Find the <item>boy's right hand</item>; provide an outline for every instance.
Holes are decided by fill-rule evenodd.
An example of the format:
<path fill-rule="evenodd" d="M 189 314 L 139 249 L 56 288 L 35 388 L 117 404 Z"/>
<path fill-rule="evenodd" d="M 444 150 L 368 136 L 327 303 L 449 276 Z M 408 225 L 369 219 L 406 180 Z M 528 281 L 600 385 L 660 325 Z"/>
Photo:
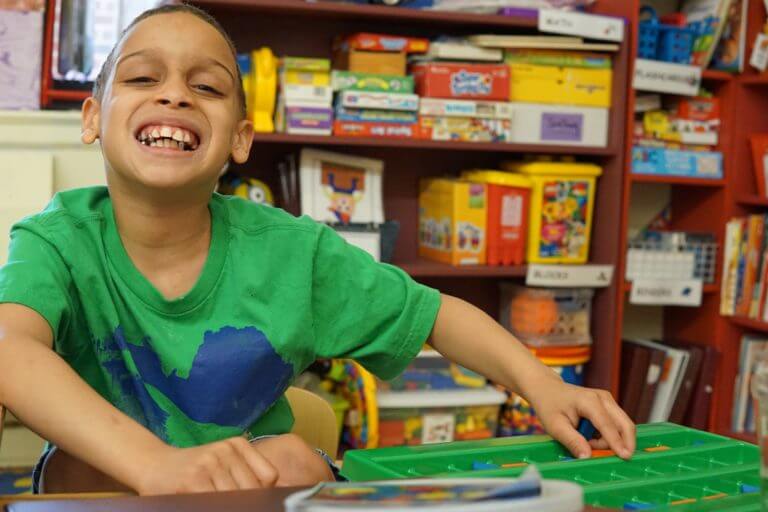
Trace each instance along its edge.
<path fill-rule="evenodd" d="M 135 490 L 141 495 L 150 495 L 207 492 L 274 487 L 279 477 L 277 469 L 245 439 L 241 437 L 232 438 L 192 448 L 180 448 L 170 447 L 154 458 L 153 463 L 147 467 L 142 468 L 141 478 Z"/>

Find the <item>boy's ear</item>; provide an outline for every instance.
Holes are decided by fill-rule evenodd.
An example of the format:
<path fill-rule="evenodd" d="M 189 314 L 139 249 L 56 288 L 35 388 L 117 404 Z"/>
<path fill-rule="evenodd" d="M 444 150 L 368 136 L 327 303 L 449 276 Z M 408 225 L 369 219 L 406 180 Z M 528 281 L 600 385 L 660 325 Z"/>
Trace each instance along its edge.
<path fill-rule="evenodd" d="M 82 130 L 81 137 L 82 142 L 86 144 L 93 144 L 99 136 L 100 105 L 96 99 L 92 97 L 88 97 L 83 103 L 81 111 L 81 126 Z"/>
<path fill-rule="evenodd" d="M 231 154 L 233 160 L 237 163 L 245 163 L 248 159 L 253 139 L 253 123 L 247 119 L 242 119 L 237 125 L 233 141 Z"/>

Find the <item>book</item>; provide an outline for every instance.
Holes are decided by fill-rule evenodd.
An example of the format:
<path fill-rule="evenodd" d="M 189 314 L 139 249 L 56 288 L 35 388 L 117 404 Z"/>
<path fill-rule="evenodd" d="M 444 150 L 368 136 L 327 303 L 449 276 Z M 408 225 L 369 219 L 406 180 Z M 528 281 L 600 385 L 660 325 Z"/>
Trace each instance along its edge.
<path fill-rule="evenodd" d="M 732 0 L 684 0 L 679 10 L 685 16 L 688 23 L 694 23 L 706 28 L 695 38 L 691 60 L 691 65 L 707 68 L 711 60 L 723 30 Z"/>
<path fill-rule="evenodd" d="M 749 215 L 747 222 L 747 235 L 746 239 L 745 252 L 743 256 L 744 264 L 744 269 L 741 289 L 736 306 L 736 314 L 745 317 L 749 316 L 750 307 L 753 297 L 754 288 L 757 277 L 756 275 L 758 263 L 762 255 L 761 247 L 763 243 L 764 225 L 764 217 L 761 215 Z"/>
<path fill-rule="evenodd" d="M 646 347 L 630 343 L 625 343 L 622 348 L 621 363 L 621 371 L 620 402 L 621 406 L 630 418 L 637 423 L 637 415 L 640 402 L 640 398 L 645 388 L 649 364 L 650 364 L 651 350 Z"/>
<path fill-rule="evenodd" d="M 668 421 L 674 402 L 677 397 L 690 356 L 686 350 L 673 348 L 651 340 L 633 340 L 635 343 L 665 352 L 665 358 L 657 389 L 653 401 L 648 422 L 659 422 Z"/>
<path fill-rule="evenodd" d="M 768 197 L 768 175 L 765 170 L 768 170 L 768 134 L 755 133 L 748 136 L 752 152 L 752 156 L 753 170 L 757 186 L 757 192 L 760 197 Z"/>
<path fill-rule="evenodd" d="M 632 419 L 637 423 L 648 423 L 653 403 L 663 370 L 666 357 L 665 351 L 649 346 L 644 345 L 632 340 L 625 340 L 623 350 L 634 347 L 638 347 L 649 352 L 649 357 L 647 371 L 643 375 L 642 388 L 635 411 L 635 415 Z"/>
<path fill-rule="evenodd" d="M 748 0 L 733 0 L 730 5 L 726 21 L 723 25 L 723 29 L 712 58 L 710 68 L 733 73 L 741 72 L 744 66 L 746 41 Z"/>
<path fill-rule="evenodd" d="M 707 430 L 709 426 L 709 419 L 710 407 L 712 399 L 714 378 L 719 360 L 719 353 L 716 348 L 709 346 L 701 346 L 702 352 L 702 358 L 701 369 L 695 384 L 693 395 L 690 404 L 683 421 L 684 424 L 696 429 Z"/>
<path fill-rule="evenodd" d="M 746 431 L 748 411 L 751 402 L 749 384 L 750 386 L 751 377 L 758 362 L 768 355 L 768 339 L 752 335 L 744 335 L 741 340 L 741 346 L 739 354 L 739 369 L 734 389 L 732 420 L 732 430 L 735 432 L 742 432 Z"/>
<path fill-rule="evenodd" d="M 571 482 L 552 480 L 543 481 L 535 468 L 528 468 L 520 478 L 424 479 L 351 483 L 347 482 L 323 482 L 308 490 L 304 490 L 290 495 L 284 502 L 286 512 L 329 512 L 339 510 L 347 512 L 403 511 L 416 510 L 421 512 L 458 511 L 470 510 L 474 512 L 497 512 L 524 510 L 578 510 L 583 503 L 583 492 L 580 486 Z"/>
<path fill-rule="evenodd" d="M 682 424 L 692 399 L 695 385 L 700 373 L 703 356 L 703 351 L 701 348 L 691 344 L 685 345 L 676 344 L 665 340 L 664 343 L 675 347 L 684 349 L 688 351 L 690 357 L 681 384 L 677 397 L 674 402 L 669 417 L 669 421 L 678 424 Z"/>
<path fill-rule="evenodd" d="M 720 313 L 723 315 L 733 315 L 735 311 L 736 292 L 739 249 L 742 227 L 742 219 L 732 219 L 726 223 L 725 246 L 723 253 L 723 275 L 721 289 L 721 296 Z"/>
<path fill-rule="evenodd" d="M 550 49 L 584 51 L 600 51 L 615 52 L 619 50 L 619 44 L 601 43 L 585 43 L 581 38 L 554 36 L 518 36 L 496 35 L 477 35 L 471 36 L 467 39 L 478 46 L 494 48 L 518 48 L 541 49 Z"/>
<path fill-rule="evenodd" d="M 544 66 L 571 67 L 598 69 L 610 69 L 612 65 L 612 60 L 610 55 L 598 53 L 571 51 L 536 49 L 517 49 L 513 48 L 505 50 L 505 61 L 508 63 L 517 63 Z"/>
<path fill-rule="evenodd" d="M 427 52 L 424 57 L 428 59 L 437 60 L 483 61 L 484 62 L 500 62 L 504 56 L 502 49 L 492 48 L 484 48 L 473 44 L 463 39 L 447 39 L 445 40 L 439 40 L 431 43 Z"/>

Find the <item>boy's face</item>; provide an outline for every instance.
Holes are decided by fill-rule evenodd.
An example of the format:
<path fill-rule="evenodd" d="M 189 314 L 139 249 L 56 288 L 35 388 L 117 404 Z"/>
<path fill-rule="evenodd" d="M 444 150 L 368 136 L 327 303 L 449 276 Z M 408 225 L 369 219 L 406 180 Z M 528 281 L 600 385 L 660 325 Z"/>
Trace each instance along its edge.
<path fill-rule="evenodd" d="M 176 189 L 212 186 L 230 156 L 238 163 L 246 162 L 251 143 L 252 124 L 241 117 L 235 62 L 228 44 L 215 28 L 193 15 L 185 13 L 171 13 L 152 16 L 140 22 L 125 36 L 117 53 L 112 73 L 106 80 L 101 103 L 90 97 L 83 105 L 83 141 L 89 143 L 100 137 L 108 172 L 113 172 L 115 178 L 130 184 L 157 189 Z"/>

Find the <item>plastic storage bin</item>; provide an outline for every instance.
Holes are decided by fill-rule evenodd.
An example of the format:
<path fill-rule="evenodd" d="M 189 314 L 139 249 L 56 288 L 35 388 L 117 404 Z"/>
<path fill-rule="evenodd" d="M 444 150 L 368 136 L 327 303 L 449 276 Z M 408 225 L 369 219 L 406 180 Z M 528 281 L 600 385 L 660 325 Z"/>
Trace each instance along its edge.
<path fill-rule="evenodd" d="M 501 323 L 521 341 L 531 347 L 590 345 L 592 341 L 590 331 L 591 302 L 593 295 L 593 289 L 549 289 L 531 288 L 502 282 L 501 287 L 502 292 L 500 318 Z"/>
<path fill-rule="evenodd" d="M 435 350 L 422 350 L 407 368 L 400 375 L 389 381 L 378 381 L 378 389 L 386 391 L 439 390 L 474 389 L 486 387 L 486 380 L 483 376 L 449 361 Z"/>
<path fill-rule="evenodd" d="M 603 172 L 598 165 L 584 163 L 539 161 L 530 163 L 514 162 L 507 162 L 502 165 L 505 170 L 518 172 L 530 179 L 532 183 L 531 205 L 529 229 L 528 261 L 535 263 L 585 263 L 588 259 L 596 183 L 597 178 Z"/>
<path fill-rule="evenodd" d="M 477 390 L 447 391 L 377 392 L 377 399 L 379 410 L 379 446 L 416 445 L 463 440 L 486 439 L 496 435 L 500 405 L 506 401 L 506 395 L 490 387 Z"/>
<path fill-rule="evenodd" d="M 486 186 L 482 184 L 465 182 L 449 179 L 425 179 L 420 182 L 419 207 L 419 255 L 426 258 L 453 265 L 486 264 L 486 222 L 487 213 Z"/>
<path fill-rule="evenodd" d="M 530 180 L 521 176 L 510 173 L 490 170 L 474 170 L 463 173 L 461 177 L 469 181 L 487 184 L 487 238 L 486 261 L 488 265 L 518 265 L 524 263 L 527 238 L 529 205 L 531 184 Z"/>
<path fill-rule="evenodd" d="M 700 32 L 696 27 L 681 27 L 660 23 L 654 9 L 645 5 L 640 11 L 641 17 L 645 17 L 639 24 L 638 49 L 638 56 L 642 58 L 684 64 L 689 64 L 691 60 L 691 55 L 695 39 Z"/>

